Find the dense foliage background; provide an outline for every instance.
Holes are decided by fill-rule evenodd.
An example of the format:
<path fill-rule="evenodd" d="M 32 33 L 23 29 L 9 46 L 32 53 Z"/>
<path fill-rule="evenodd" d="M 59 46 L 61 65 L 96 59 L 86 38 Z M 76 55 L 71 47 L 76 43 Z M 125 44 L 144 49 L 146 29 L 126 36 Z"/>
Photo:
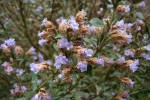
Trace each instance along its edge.
<path fill-rule="evenodd" d="M 150 100 L 150 21 L 150 12 L 149 8 L 150 2 L 149 0 L 145 0 L 143 5 L 143 0 L 64 0 L 1 0 L 0 3 L 0 99 L 3 100 L 59 100 L 131 100 Z M 69 16 L 74 16 L 74 18 Z"/>

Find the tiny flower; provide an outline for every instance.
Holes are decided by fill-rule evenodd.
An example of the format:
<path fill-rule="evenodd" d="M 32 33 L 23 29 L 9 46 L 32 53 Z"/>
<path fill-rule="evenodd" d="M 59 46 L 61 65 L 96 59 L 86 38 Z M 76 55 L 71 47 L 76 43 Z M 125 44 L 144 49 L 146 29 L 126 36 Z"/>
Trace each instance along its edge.
<path fill-rule="evenodd" d="M 87 70 L 87 62 L 85 61 L 80 61 L 77 65 L 77 69 L 80 69 L 81 72 L 83 72 Z"/>
<path fill-rule="evenodd" d="M 38 36 L 40 37 L 44 34 L 44 30 L 43 32 L 38 31 Z"/>
<path fill-rule="evenodd" d="M 134 61 L 134 63 L 129 64 L 130 68 L 130 70 L 134 73 L 137 69 L 139 64 L 139 60 L 138 59 Z"/>
<path fill-rule="evenodd" d="M 63 79 L 64 76 L 61 74 L 60 74 L 57 76 L 61 79 Z"/>
<path fill-rule="evenodd" d="M 150 44 L 146 45 L 148 46 L 144 46 L 145 49 L 150 52 Z"/>
<path fill-rule="evenodd" d="M 98 64 L 99 65 L 104 66 L 104 59 L 99 57 L 97 60 Z"/>
<path fill-rule="evenodd" d="M 126 5 L 125 12 L 129 12 L 130 10 L 130 8 L 131 7 L 127 6 Z"/>
<path fill-rule="evenodd" d="M 39 72 L 40 70 L 39 66 L 37 64 L 33 63 L 31 63 L 30 66 L 30 70 L 34 72 L 35 74 Z"/>
<path fill-rule="evenodd" d="M 46 22 L 47 22 L 47 18 L 44 18 L 41 25 L 44 26 L 45 26 Z"/>
<path fill-rule="evenodd" d="M 121 64 L 125 62 L 125 57 L 124 56 L 119 59 L 117 61 L 118 64 Z"/>
<path fill-rule="evenodd" d="M 81 11 L 84 16 L 86 16 L 88 14 L 82 9 Z"/>
<path fill-rule="evenodd" d="M 91 49 L 85 49 L 83 53 L 84 56 L 87 57 L 91 57 L 93 53 L 93 50 Z"/>
<path fill-rule="evenodd" d="M 27 88 L 25 86 L 21 86 L 21 88 L 22 92 L 26 92 Z"/>
<path fill-rule="evenodd" d="M 45 39 L 41 39 L 41 41 L 40 39 L 38 43 L 42 46 L 46 44 L 46 40 Z"/>
<path fill-rule="evenodd" d="M 69 17 L 72 19 L 68 20 L 69 25 L 70 27 L 73 31 L 77 31 L 79 28 L 78 27 L 79 25 L 75 20 L 73 16 Z"/>
<path fill-rule="evenodd" d="M 142 53 L 142 55 L 141 53 L 142 57 L 146 59 L 146 60 L 150 60 L 150 54 Z"/>
<path fill-rule="evenodd" d="M 56 55 L 55 62 L 54 66 L 58 69 L 63 65 L 66 65 L 68 62 L 69 60 L 65 57 L 67 56 L 63 56 L 62 54 L 59 54 L 57 57 Z"/>
<path fill-rule="evenodd" d="M 15 40 L 11 38 L 9 39 L 4 41 L 6 45 L 10 48 L 14 48 L 15 46 Z"/>
<path fill-rule="evenodd" d="M 127 56 L 134 58 L 134 53 L 130 50 L 125 50 L 124 55 Z"/>
<path fill-rule="evenodd" d="M 138 5 L 142 8 L 146 7 L 144 6 L 146 5 L 144 1 L 143 1 Z"/>
<path fill-rule="evenodd" d="M 25 71 L 26 70 L 20 69 L 16 69 L 17 76 L 18 75 L 22 75 Z"/>
<path fill-rule="evenodd" d="M 27 51 L 26 55 L 30 55 L 28 56 L 32 55 L 36 55 L 36 52 L 34 47 L 32 47 Z"/>

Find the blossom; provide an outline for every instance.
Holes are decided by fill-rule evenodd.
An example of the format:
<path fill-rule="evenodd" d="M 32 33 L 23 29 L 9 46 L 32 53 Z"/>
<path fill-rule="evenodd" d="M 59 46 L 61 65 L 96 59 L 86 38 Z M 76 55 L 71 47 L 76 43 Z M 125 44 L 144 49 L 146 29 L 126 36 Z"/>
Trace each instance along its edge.
<path fill-rule="evenodd" d="M 44 30 L 43 32 L 38 31 L 38 36 L 40 37 L 44 34 Z"/>
<path fill-rule="evenodd" d="M 138 59 L 134 61 L 134 63 L 129 64 L 130 68 L 131 71 L 134 72 L 137 70 L 139 64 L 139 60 Z"/>
<path fill-rule="evenodd" d="M 34 72 L 35 74 L 39 72 L 40 70 L 39 66 L 37 64 L 33 63 L 31 63 L 30 66 L 30 70 Z"/>
<path fill-rule="evenodd" d="M 7 73 L 11 73 L 13 70 L 14 69 L 10 66 L 4 69 L 6 70 L 3 70 Z"/>
<path fill-rule="evenodd" d="M 26 70 L 20 69 L 16 69 L 17 76 L 18 75 L 22 75 L 25 71 Z"/>
<path fill-rule="evenodd" d="M 146 45 L 148 46 L 144 46 L 145 49 L 150 52 L 150 44 Z"/>
<path fill-rule="evenodd" d="M 125 50 L 124 53 L 125 56 L 128 56 L 133 58 L 134 57 L 134 53 L 130 50 Z"/>
<path fill-rule="evenodd" d="M 41 39 L 41 41 L 40 39 L 38 43 L 42 46 L 46 44 L 46 40 L 45 39 Z"/>
<path fill-rule="evenodd" d="M 22 93 L 23 92 L 24 92 L 28 89 L 24 86 L 21 86 Z"/>
<path fill-rule="evenodd" d="M 125 57 L 123 55 L 121 58 L 116 61 L 118 62 L 116 63 L 121 64 L 125 62 Z"/>
<path fill-rule="evenodd" d="M 71 16 L 69 21 L 68 19 L 68 21 L 70 27 L 73 31 L 77 31 L 79 28 L 78 27 L 79 25 L 75 20 L 73 16 Z"/>
<path fill-rule="evenodd" d="M 82 9 L 81 11 L 84 16 L 86 16 L 88 14 Z"/>
<path fill-rule="evenodd" d="M 130 82 L 130 87 L 134 87 L 133 86 L 135 82 L 134 83 L 131 79 Z"/>
<path fill-rule="evenodd" d="M 58 48 L 67 48 L 65 49 L 69 50 L 73 48 L 73 43 L 71 42 L 67 42 L 69 41 L 65 38 L 63 38 L 59 40 L 58 43 Z"/>
<path fill-rule="evenodd" d="M 41 25 L 44 26 L 45 26 L 46 22 L 47 22 L 47 18 L 44 18 Z"/>
<path fill-rule="evenodd" d="M 123 28 L 125 24 L 124 21 L 125 20 L 121 20 L 119 21 L 118 22 L 118 27 L 119 25 L 122 29 Z"/>
<path fill-rule="evenodd" d="M 142 8 L 146 7 L 144 6 L 146 5 L 144 1 L 143 1 L 138 5 Z"/>
<path fill-rule="evenodd" d="M 57 57 L 56 55 L 55 62 L 54 66 L 58 69 L 63 65 L 66 65 L 68 62 L 68 58 L 67 60 L 66 56 L 64 56 L 61 54 L 60 53 Z"/>
<path fill-rule="evenodd" d="M 83 56 L 86 57 L 91 57 L 93 53 L 93 50 L 91 49 L 85 49 L 83 53 Z"/>
<path fill-rule="evenodd" d="M 98 57 L 97 61 L 99 65 L 104 66 L 104 59 L 99 57 Z"/>
<path fill-rule="evenodd" d="M 9 39 L 4 41 L 5 44 L 10 48 L 14 48 L 15 46 L 15 40 L 11 38 Z"/>
<path fill-rule="evenodd" d="M 128 6 L 125 7 L 125 12 L 129 12 L 130 11 L 130 7 Z"/>
<path fill-rule="evenodd" d="M 146 59 L 146 60 L 150 60 L 150 54 L 142 53 L 142 55 L 141 53 L 142 57 Z"/>
<path fill-rule="evenodd" d="M 80 61 L 77 65 L 77 69 L 80 69 L 81 72 L 83 72 L 87 70 L 87 62 L 85 61 Z"/>

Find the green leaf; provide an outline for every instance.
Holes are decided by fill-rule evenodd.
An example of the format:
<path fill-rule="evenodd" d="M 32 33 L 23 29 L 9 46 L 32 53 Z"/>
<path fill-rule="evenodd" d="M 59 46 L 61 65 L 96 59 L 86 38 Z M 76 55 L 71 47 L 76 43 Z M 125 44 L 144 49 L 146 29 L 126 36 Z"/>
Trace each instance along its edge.
<path fill-rule="evenodd" d="M 136 16 L 140 18 L 140 19 L 144 19 L 144 17 L 142 13 L 138 12 L 137 11 Z"/>
<path fill-rule="evenodd" d="M 28 100 L 28 98 L 24 97 L 16 99 L 17 100 Z"/>
<path fill-rule="evenodd" d="M 83 72 L 87 75 L 92 76 L 92 65 L 88 64 L 87 69 L 87 71 Z"/>
<path fill-rule="evenodd" d="M 31 81 L 32 83 L 36 83 L 38 79 L 37 75 L 33 73 L 32 76 L 32 80 Z"/>
<path fill-rule="evenodd" d="M 98 18 L 94 18 L 89 21 L 92 25 L 96 27 L 100 27 L 104 26 L 103 22 L 99 19 Z"/>

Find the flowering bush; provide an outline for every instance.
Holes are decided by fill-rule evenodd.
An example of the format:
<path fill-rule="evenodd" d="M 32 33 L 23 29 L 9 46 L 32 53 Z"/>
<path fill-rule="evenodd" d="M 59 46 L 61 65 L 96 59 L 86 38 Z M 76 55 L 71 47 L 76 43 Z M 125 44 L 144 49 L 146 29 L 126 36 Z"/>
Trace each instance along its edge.
<path fill-rule="evenodd" d="M 144 1 L 139 2 L 124 0 L 107 0 L 101 1 L 92 0 L 86 3 L 86 0 L 73 2 L 66 0 L 61 1 L 57 0 L 44 1 L 40 0 L 18 0 L 10 1 L 0 0 L 1 5 L 0 24 L 1 24 L 0 35 L 0 55 L 1 53 L 0 60 L 0 80 L 0 98 L 3 100 L 130 100 L 142 100 L 140 99 L 146 100 L 150 99 L 149 93 L 150 89 L 149 79 L 150 71 L 150 67 L 149 63 L 150 57 L 150 32 L 149 34 L 150 26 L 150 15 L 142 12 L 146 5 Z M 40 20 L 43 23 L 39 23 Z"/>

